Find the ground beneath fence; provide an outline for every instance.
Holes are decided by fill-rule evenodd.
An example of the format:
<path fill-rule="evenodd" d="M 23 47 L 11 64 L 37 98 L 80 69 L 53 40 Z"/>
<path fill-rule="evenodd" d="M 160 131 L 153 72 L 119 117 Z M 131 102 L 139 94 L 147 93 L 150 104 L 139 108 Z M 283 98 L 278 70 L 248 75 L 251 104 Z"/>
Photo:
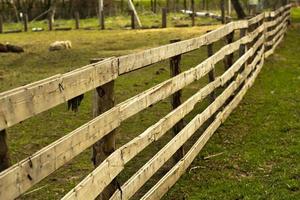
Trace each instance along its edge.
<path fill-rule="evenodd" d="M 300 24 L 294 24 L 288 32 L 284 40 L 274 54 L 267 60 L 261 73 L 258 77 L 254 85 L 249 91 L 240 105 L 213 137 L 190 167 L 188 171 L 165 197 L 165 199 L 187 199 L 191 200 L 208 199 L 296 199 L 300 199 L 300 58 Z"/>

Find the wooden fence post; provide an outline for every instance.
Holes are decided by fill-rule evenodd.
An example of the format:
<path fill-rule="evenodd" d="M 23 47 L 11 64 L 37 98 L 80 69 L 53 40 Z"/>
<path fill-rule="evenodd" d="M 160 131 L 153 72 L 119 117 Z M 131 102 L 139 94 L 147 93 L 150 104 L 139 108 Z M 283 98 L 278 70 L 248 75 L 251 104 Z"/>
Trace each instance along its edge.
<path fill-rule="evenodd" d="M 288 9 L 289 13 L 289 16 L 287 22 L 289 27 L 291 24 L 291 8 L 289 8 L 284 11 L 287 11 Z"/>
<path fill-rule="evenodd" d="M 215 65 L 212 70 L 208 73 L 208 79 L 209 83 L 210 83 L 214 81 L 215 81 L 215 75 L 216 77 L 215 69 Z M 212 43 L 208 45 L 207 46 L 207 55 L 208 59 L 209 57 L 213 56 L 214 53 L 213 48 L 213 43 Z M 209 96 L 209 99 L 210 103 L 213 103 L 215 100 L 217 96 L 216 93 L 215 89 Z M 212 123 L 215 119 L 216 118 L 216 114 L 215 114 L 209 119 L 209 123 Z M 206 32 L 211 32 L 209 31 L 208 31 Z"/>
<path fill-rule="evenodd" d="M 27 32 L 28 30 L 28 14 L 26 13 L 25 12 L 23 16 L 24 28 L 24 32 Z"/>
<path fill-rule="evenodd" d="M 227 7 L 228 15 L 230 16 L 232 12 L 231 0 L 228 0 L 227 3 Z"/>
<path fill-rule="evenodd" d="M 104 8 L 103 0 L 98 0 L 98 4 L 99 20 L 99 25 L 101 30 L 104 30 L 105 29 L 105 25 Z"/>
<path fill-rule="evenodd" d="M 1 14 L 0 15 L 0 33 L 3 33 L 3 18 Z"/>
<path fill-rule="evenodd" d="M 10 166 L 10 161 L 8 149 L 7 138 L 6 130 L 2 130 L 1 132 L 0 130 L 0 172 L 6 169 Z"/>
<path fill-rule="evenodd" d="M 153 4 L 154 4 L 153 8 L 153 12 L 156 13 L 157 13 L 157 0 L 153 0 Z"/>
<path fill-rule="evenodd" d="M 195 26 L 195 1 L 193 0 L 191 0 L 192 14 L 191 18 L 192 20 L 192 26 Z"/>
<path fill-rule="evenodd" d="M 167 26 L 167 10 L 168 12 L 167 8 L 162 8 L 162 28 L 166 28 Z"/>
<path fill-rule="evenodd" d="M 186 12 L 187 8 L 187 0 L 184 0 L 183 3 L 184 9 Z"/>
<path fill-rule="evenodd" d="M 181 59 L 181 55 L 180 55 L 170 58 L 170 76 L 173 77 L 181 73 L 180 65 Z M 171 102 L 172 108 L 175 109 L 182 104 L 181 103 L 182 90 L 180 90 L 178 91 L 172 95 Z M 184 127 L 184 122 L 185 121 L 181 120 L 173 127 L 172 131 L 175 137 Z M 180 161 L 181 157 L 182 159 L 185 153 L 183 145 L 174 155 L 173 157 L 176 162 Z M 175 40 L 171 40 L 170 43 L 173 43 L 181 41 L 180 39 L 173 39 Z"/>
<path fill-rule="evenodd" d="M 75 17 L 75 29 L 79 29 L 80 27 L 80 16 L 78 10 L 77 13 L 76 11 L 74 15 Z"/>
<path fill-rule="evenodd" d="M 221 0 L 221 6 L 220 4 L 221 10 L 221 20 L 222 24 L 225 24 L 226 23 L 225 8 L 225 0 Z"/>
<path fill-rule="evenodd" d="M 110 82 L 96 88 L 93 95 L 93 116 L 94 118 L 105 112 L 113 107 L 115 103 L 114 88 L 114 81 Z M 115 151 L 115 131 L 112 131 L 102 139 L 93 145 L 93 155 L 92 160 L 95 167 L 99 166 L 109 155 Z M 108 200 L 113 194 L 117 188 L 117 182 L 115 178 L 109 186 L 97 197 L 97 200 Z M 90 63 L 95 63 L 105 59 L 92 59 Z"/>
<path fill-rule="evenodd" d="M 134 29 L 135 29 L 135 15 L 133 10 L 130 10 L 131 22 L 131 28 Z"/>
<path fill-rule="evenodd" d="M 104 10 L 102 10 L 101 13 L 101 20 L 100 24 L 101 30 L 105 30 L 105 23 Z"/>
<path fill-rule="evenodd" d="M 246 53 L 247 49 L 247 45 L 243 44 L 242 44 L 239 50 L 239 57 L 241 57 Z M 240 32 L 240 39 L 246 36 L 247 34 L 247 30 L 249 29 L 241 29 Z M 247 63 L 248 63 L 246 60 L 245 64 L 243 64 L 239 72 L 245 71 L 244 70 L 246 66 L 247 68 Z"/>
<path fill-rule="evenodd" d="M 225 71 L 229 69 L 233 64 L 234 59 L 234 55 L 233 53 L 231 54 L 227 56 L 226 55 L 225 66 Z M 226 36 L 226 38 L 227 44 L 231 44 L 233 42 L 234 38 L 234 31 L 232 32 Z"/>
<path fill-rule="evenodd" d="M 51 14 L 49 14 L 48 19 L 48 27 L 49 31 L 52 31 L 53 30 L 53 26 L 52 21 L 53 23 L 51 16 Z"/>
<path fill-rule="evenodd" d="M 209 81 L 210 82 L 216 81 L 215 80 L 215 66 L 209 73 L 208 75 Z M 213 55 L 213 43 L 212 43 L 208 45 L 207 46 L 207 56 L 210 57 Z M 210 101 L 211 103 L 215 101 L 216 97 L 216 93 L 214 90 L 210 95 Z"/>

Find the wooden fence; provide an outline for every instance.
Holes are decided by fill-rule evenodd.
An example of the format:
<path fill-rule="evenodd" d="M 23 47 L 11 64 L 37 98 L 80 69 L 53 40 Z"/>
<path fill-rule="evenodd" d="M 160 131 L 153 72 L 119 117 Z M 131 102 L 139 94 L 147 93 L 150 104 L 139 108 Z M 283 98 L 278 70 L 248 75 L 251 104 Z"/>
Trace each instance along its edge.
<path fill-rule="evenodd" d="M 249 20 L 232 22 L 202 36 L 183 41 L 177 42 L 125 56 L 109 58 L 86 66 L 65 74 L 61 74 L 30 84 L 0 94 L 0 134 L 4 143 L 1 147 L 6 147 L 5 138 L 5 129 L 65 102 L 76 99 L 86 92 L 94 90 L 94 100 L 93 107 L 94 119 L 56 141 L 27 158 L 0 173 L 0 199 L 8 200 L 17 198 L 36 184 L 88 148 L 94 145 L 94 162 L 96 166 L 95 170 L 73 189 L 63 197 L 64 200 L 71 199 L 94 199 L 100 194 L 109 193 L 110 199 L 129 199 L 158 171 L 167 160 L 174 156 L 177 162 L 141 199 L 160 199 L 186 170 L 205 144 L 238 104 L 254 82 L 264 63 L 264 59 L 271 55 L 283 38 L 286 31 L 290 16 L 290 4 L 273 12 L 263 13 Z M 153 64 L 166 59 L 170 59 L 172 75 L 173 77 L 117 105 L 113 105 L 113 96 L 114 80 L 121 75 Z M 115 150 L 115 136 L 114 131 L 125 120 L 152 105 L 172 95 L 173 110 L 167 115 L 131 141 Z M 173 128 L 174 132 L 174 137 L 153 157 L 118 189 L 114 184 L 114 180 L 124 169 L 126 164 L 148 146 L 161 138 L 166 132 Z M 180 73 L 179 63 L 182 54 L 196 50 L 203 46 L 207 46 L 209 57 L 197 66 Z M 209 74 L 209 83 L 181 104 L 180 95 L 181 89 L 205 76 Z M 202 112 L 198 114 L 185 126 L 181 123 L 183 118 L 193 110 L 196 104 L 208 97 L 212 103 Z M 211 122 L 200 137 L 186 153 L 182 152 L 182 147 L 206 121 Z M 227 44 L 213 54 L 212 50 L 213 44 L 226 37 Z M 225 60 L 225 69 L 222 75 L 216 77 L 215 70 L 216 64 Z M 1 155 L 2 165 L 7 165 L 7 148 Z M 234 62 L 233 55 L 237 52 L 239 57 Z M 106 191 L 107 186 L 111 186 L 111 191 Z M 217 89 L 222 90 L 220 94 L 215 93 Z"/>

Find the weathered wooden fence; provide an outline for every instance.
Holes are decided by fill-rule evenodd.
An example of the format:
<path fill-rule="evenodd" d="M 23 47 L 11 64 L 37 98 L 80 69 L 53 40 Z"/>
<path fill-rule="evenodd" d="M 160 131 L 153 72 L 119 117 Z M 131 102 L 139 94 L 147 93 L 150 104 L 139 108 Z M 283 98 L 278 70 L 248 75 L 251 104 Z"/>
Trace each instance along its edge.
<path fill-rule="evenodd" d="M 0 173 L 0 199 L 7 200 L 17 198 L 30 188 L 78 155 L 86 149 L 94 145 L 94 161 L 96 168 L 77 186 L 63 197 L 64 200 L 71 199 L 94 199 L 104 191 L 110 194 L 110 199 L 129 199 L 158 171 L 167 160 L 174 156 L 177 162 L 141 199 L 160 199 L 186 170 L 205 144 L 238 104 L 254 82 L 264 63 L 264 59 L 272 54 L 285 35 L 290 16 L 290 4 L 276 11 L 263 13 L 249 20 L 232 22 L 202 36 L 178 42 L 132 54 L 100 61 L 65 74 L 61 74 L 21 87 L 0 94 L 0 108 L 1 152 L 1 165 L 8 168 Z M 65 102 L 72 100 L 91 90 L 95 90 L 93 107 L 94 119 L 15 165 L 8 167 L 7 145 L 5 139 L 5 129 Z M 113 101 L 114 80 L 121 75 L 153 64 L 166 59 L 170 59 L 172 78 L 157 85 L 117 105 Z M 114 131 L 125 120 L 152 105 L 172 95 L 173 111 L 131 141 L 115 150 L 115 136 Z M 153 157 L 126 182 L 119 189 L 113 184 L 114 180 L 125 167 L 125 165 L 150 144 L 160 139 L 166 132 L 173 128 L 175 136 Z M 197 66 L 180 73 L 180 60 L 182 54 L 196 50 L 203 46 L 208 46 L 208 58 Z M 180 90 L 205 76 L 209 74 L 209 83 L 195 94 L 184 102 L 180 102 Z M 196 104 L 203 101 L 206 97 L 210 98 L 211 104 L 202 112 L 198 114 L 185 126 L 180 121 L 193 110 Z M 189 150 L 185 154 L 182 147 L 206 121 L 210 122 L 208 127 Z M 216 64 L 225 60 L 225 72 L 217 77 L 214 71 Z M 212 48 L 213 44 L 226 37 L 227 44 L 214 53 Z M 235 62 L 233 58 L 235 51 L 239 55 Z M 217 89 L 221 90 L 220 94 L 215 93 Z M 105 190 L 110 185 L 110 191 Z M 238 37 L 233 36 L 240 33 Z"/>

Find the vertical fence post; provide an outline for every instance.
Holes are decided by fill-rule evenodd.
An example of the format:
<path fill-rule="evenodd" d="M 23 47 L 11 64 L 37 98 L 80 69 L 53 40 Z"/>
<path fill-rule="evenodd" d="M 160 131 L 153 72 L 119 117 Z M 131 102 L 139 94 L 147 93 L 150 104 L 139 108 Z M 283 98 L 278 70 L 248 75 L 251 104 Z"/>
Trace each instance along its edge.
<path fill-rule="evenodd" d="M 98 4 L 99 20 L 99 26 L 101 30 L 104 30 L 105 28 L 104 9 L 103 0 L 98 0 Z"/>
<path fill-rule="evenodd" d="M 192 21 L 192 26 L 195 26 L 195 1 L 193 0 L 191 0 L 192 13 L 191 17 Z"/>
<path fill-rule="evenodd" d="M 135 29 L 135 18 L 134 11 L 132 10 L 130 10 L 131 22 L 131 28 L 134 29 Z"/>
<path fill-rule="evenodd" d="M 221 20 L 222 24 L 225 24 L 226 23 L 225 10 L 225 0 L 221 0 L 221 6 L 220 4 L 221 10 Z"/>
<path fill-rule="evenodd" d="M 228 15 L 231 16 L 232 11 L 231 0 L 228 0 L 227 5 L 228 11 Z"/>
<path fill-rule="evenodd" d="M 215 80 L 215 66 L 209 73 L 208 75 L 209 81 L 210 82 L 216 81 Z M 207 46 L 207 56 L 210 57 L 213 55 L 213 43 L 212 43 L 208 45 Z M 216 94 L 214 90 L 210 95 L 210 103 L 214 102 L 216 98 Z"/>
<path fill-rule="evenodd" d="M 74 15 L 75 19 L 75 29 L 79 29 L 80 27 L 80 16 L 78 11 L 76 11 Z"/>
<path fill-rule="evenodd" d="M 155 13 L 157 13 L 157 0 L 154 0 L 153 3 L 154 4 L 153 11 Z"/>
<path fill-rule="evenodd" d="M 181 55 L 178 55 L 171 58 L 170 59 L 170 73 L 171 77 L 173 77 L 181 73 L 180 65 L 181 59 Z M 182 104 L 181 103 L 182 90 L 180 90 L 178 91 L 172 95 L 171 100 L 171 104 L 173 109 L 175 109 Z M 176 135 L 183 129 L 184 125 L 184 124 L 183 120 L 180 120 L 173 128 L 172 130 L 174 135 Z M 184 151 L 184 147 L 181 147 L 176 153 L 173 157 L 176 162 L 177 162 L 183 157 L 185 153 Z M 180 39 L 173 39 L 175 40 L 171 40 L 170 43 L 175 43 L 181 41 Z"/>
<path fill-rule="evenodd" d="M 247 46 L 244 44 L 243 43 L 240 47 L 239 52 L 239 57 L 241 57 L 245 54 L 247 50 Z M 247 34 L 247 29 L 241 29 L 240 32 L 240 39 L 246 36 Z M 240 72 L 244 71 L 244 70 L 247 65 L 247 60 L 244 65 L 242 65 Z"/>
<path fill-rule="evenodd" d="M 113 107 L 115 102 L 114 89 L 114 81 L 110 82 L 96 88 L 93 95 L 93 116 L 94 118 L 105 112 Z M 107 135 L 102 139 L 93 145 L 93 155 L 92 160 L 95 167 L 99 166 L 109 155 L 115 151 L 115 130 Z M 111 184 L 107 186 L 105 190 L 96 198 L 99 200 L 108 200 L 113 194 L 117 188 L 117 182 L 115 178 Z M 90 63 L 95 63 L 105 59 L 92 59 Z"/>
<path fill-rule="evenodd" d="M 24 28 L 24 32 L 27 32 L 28 30 L 28 14 L 26 13 L 25 12 L 23 16 Z"/>
<path fill-rule="evenodd" d="M 269 22 L 270 18 L 270 13 L 266 14 L 268 15 L 265 14 L 265 22 L 264 20 L 265 23 Z M 265 34 L 268 32 L 269 28 L 265 28 L 267 27 L 265 25 L 264 32 Z M 268 51 L 268 47 L 269 46 L 265 45 L 265 49 L 264 53 L 266 53 Z M 265 41 L 263 42 L 267 43 L 268 42 L 268 38 L 266 34 L 265 36 L 265 40 L 264 38 Z"/>
<path fill-rule="evenodd" d="M 210 1 L 206 0 L 205 1 L 205 5 L 206 9 L 204 9 L 208 12 L 209 11 L 209 7 Z"/>
<path fill-rule="evenodd" d="M 1 14 L 0 15 L 0 33 L 3 33 L 3 18 Z"/>
<path fill-rule="evenodd" d="M 162 28 L 166 28 L 167 26 L 167 8 L 162 8 Z"/>
<path fill-rule="evenodd" d="M 53 23 L 52 25 L 53 22 L 51 16 L 51 14 L 49 14 L 48 19 L 48 27 L 49 31 L 52 31 L 53 29 Z"/>
<path fill-rule="evenodd" d="M 153 0 L 150 0 L 151 10 L 153 13 L 154 11 L 154 7 Z"/>
<path fill-rule="evenodd" d="M 291 8 L 289 6 L 289 8 L 284 11 L 288 11 L 287 10 L 289 11 L 289 16 L 287 22 L 289 27 L 291 24 Z"/>
<path fill-rule="evenodd" d="M 101 17 L 100 26 L 101 30 L 105 30 L 105 21 L 104 10 L 101 10 L 100 13 L 101 13 Z"/>
<path fill-rule="evenodd" d="M 227 56 L 226 55 L 225 66 L 225 71 L 229 69 L 233 64 L 234 56 L 233 52 L 232 54 L 231 54 Z M 234 38 L 234 31 L 232 32 L 226 36 L 226 40 L 227 44 L 231 44 L 233 42 Z"/>
<path fill-rule="evenodd" d="M 6 130 L 2 130 L 1 132 L 0 130 L 0 172 L 6 169 L 10 166 L 10 161 L 8 149 L 7 138 Z"/>

